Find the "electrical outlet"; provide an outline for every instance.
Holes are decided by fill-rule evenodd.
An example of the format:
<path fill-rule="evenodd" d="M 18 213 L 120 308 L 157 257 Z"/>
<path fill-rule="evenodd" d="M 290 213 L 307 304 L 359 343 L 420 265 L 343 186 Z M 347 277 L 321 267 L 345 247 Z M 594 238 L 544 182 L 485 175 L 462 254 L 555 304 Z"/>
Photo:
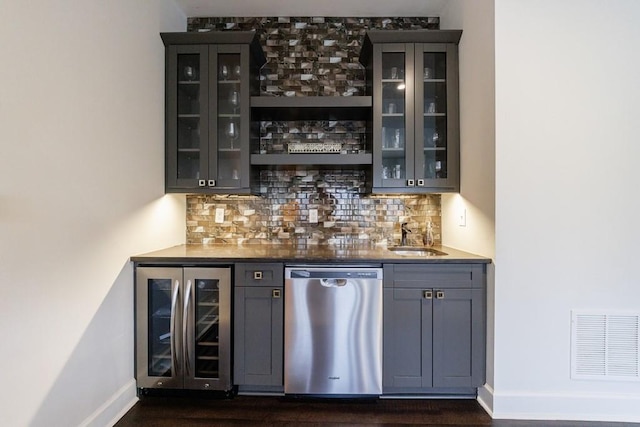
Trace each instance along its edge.
<path fill-rule="evenodd" d="M 224 223 L 225 208 L 216 208 L 215 211 L 215 223 L 222 224 L 220 223 Z"/>
<path fill-rule="evenodd" d="M 458 225 L 461 227 L 466 227 L 466 209 L 462 208 L 459 212 Z"/>
<path fill-rule="evenodd" d="M 318 223 L 318 210 L 316 209 L 310 209 L 309 212 L 309 223 L 316 224 Z"/>

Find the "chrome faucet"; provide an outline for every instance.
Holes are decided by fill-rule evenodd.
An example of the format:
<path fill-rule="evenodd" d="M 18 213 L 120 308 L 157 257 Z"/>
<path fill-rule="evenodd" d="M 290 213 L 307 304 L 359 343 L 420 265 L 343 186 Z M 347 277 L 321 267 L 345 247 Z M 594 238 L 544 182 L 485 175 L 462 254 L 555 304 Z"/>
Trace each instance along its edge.
<path fill-rule="evenodd" d="M 407 238 L 407 233 L 411 233 L 411 230 L 407 228 L 407 224 L 409 224 L 405 222 L 401 224 L 401 239 L 400 246 L 405 246 L 407 245 L 406 236 Z"/>

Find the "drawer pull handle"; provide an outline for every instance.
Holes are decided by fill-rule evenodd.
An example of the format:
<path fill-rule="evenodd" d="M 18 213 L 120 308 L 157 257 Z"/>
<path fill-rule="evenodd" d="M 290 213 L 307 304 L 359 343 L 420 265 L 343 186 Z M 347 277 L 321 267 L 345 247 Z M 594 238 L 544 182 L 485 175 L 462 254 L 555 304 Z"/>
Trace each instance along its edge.
<path fill-rule="evenodd" d="M 210 187 L 215 187 L 216 185 L 216 181 L 212 179 L 210 179 L 209 181 L 208 179 L 207 185 Z"/>
<path fill-rule="evenodd" d="M 412 187 L 416 186 L 415 185 L 415 183 L 414 179 L 408 179 L 407 182 L 407 186 Z"/>
<path fill-rule="evenodd" d="M 202 180 L 198 180 L 198 183 L 199 187 L 205 187 L 206 185 L 206 180 L 200 179 Z"/>
<path fill-rule="evenodd" d="M 281 296 L 281 290 L 279 289 L 273 289 L 272 292 L 272 297 L 275 298 L 280 298 Z"/>
<path fill-rule="evenodd" d="M 423 179 L 418 179 L 417 182 L 417 186 L 422 187 L 426 186 L 425 185 L 425 180 Z"/>
<path fill-rule="evenodd" d="M 253 274 L 254 281 L 255 280 L 262 280 L 263 278 L 263 272 L 261 271 L 255 271 Z"/>
<path fill-rule="evenodd" d="M 427 299 L 432 299 L 433 297 L 433 292 L 430 290 L 426 290 L 428 291 L 424 291 L 424 298 Z"/>
<path fill-rule="evenodd" d="M 443 299 L 445 298 L 445 294 L 444 291 L 437 291 L 436 294 L 436 298 L 439 299 Z"/>

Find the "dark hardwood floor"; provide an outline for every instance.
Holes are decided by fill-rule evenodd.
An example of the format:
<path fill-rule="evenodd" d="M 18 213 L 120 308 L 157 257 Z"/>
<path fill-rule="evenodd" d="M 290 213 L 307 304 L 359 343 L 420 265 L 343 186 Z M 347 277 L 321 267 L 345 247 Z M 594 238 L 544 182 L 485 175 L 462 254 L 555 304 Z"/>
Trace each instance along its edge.
<path fill-rule="evenodd" d="M 531 426 L 570 427 L 640 426 L 633 423 L 580 422 L 574 421 L 533 421 L 493 420 L 475 400 L 425 399 L 407 399 L 403 400 L 385 399 L 366 401 L 323 399 L 295 399 L 280 397 L 237 396 L 232 399 L 209 399 L 189 397 L 144 397 L 117 423 L 115 427 L 165 427 L 208 426 L 244 426 L 249 425 L 272 426 L 301 426 L 305 427 L 328 426 L 474 426 L 527 427 Z"/>

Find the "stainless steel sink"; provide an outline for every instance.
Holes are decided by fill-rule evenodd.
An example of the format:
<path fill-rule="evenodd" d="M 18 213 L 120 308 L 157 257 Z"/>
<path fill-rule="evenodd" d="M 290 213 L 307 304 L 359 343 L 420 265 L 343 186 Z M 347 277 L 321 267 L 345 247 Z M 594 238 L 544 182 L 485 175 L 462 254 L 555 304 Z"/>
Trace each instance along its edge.
<path fill-rule="evenodd" d="M 442 256 L 447 255 L 447 253 L 431 248 L 418 247 L 404 246 L 398 246 L 394 247 L 388 247 L 387 250 L 391 251 L 397 255 L 406 256 Z"/>

